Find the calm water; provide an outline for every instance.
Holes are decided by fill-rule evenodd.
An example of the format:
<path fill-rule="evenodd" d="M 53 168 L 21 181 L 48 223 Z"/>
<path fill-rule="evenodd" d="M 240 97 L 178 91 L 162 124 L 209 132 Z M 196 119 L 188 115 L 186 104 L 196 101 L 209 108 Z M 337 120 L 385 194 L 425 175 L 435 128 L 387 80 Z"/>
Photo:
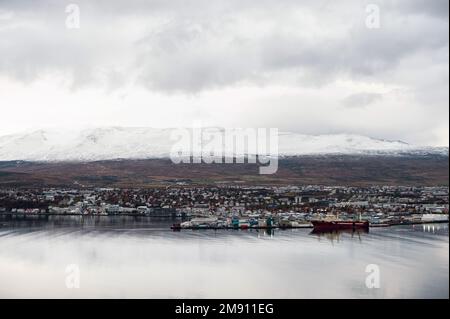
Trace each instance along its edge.
<path fill-rule="evenodd" d="M 113 217 L 89 218 L 54 218 L 47 221 L 0 221 L 0 298 L 92 298 L 96 297 L 105 298 L 449 298 L 449 241 L 448 224 L 392 227 L 383 229 L 372 229 L 370 233 L 312 234 L 310 229 L 279 231 L 271 233 L 252 231 L 195 231 L 171 232 L 168 228 L 173 221 Z M 370 264 L 377 264 L 380 270 L 380 289 L 366 288 L 366 267 Z M 67 277 L 75 274 L 79 270 L 79 288 L 69 289 L 66 285 Z M 67 269 L 69 264 L 77 267 Z"/>

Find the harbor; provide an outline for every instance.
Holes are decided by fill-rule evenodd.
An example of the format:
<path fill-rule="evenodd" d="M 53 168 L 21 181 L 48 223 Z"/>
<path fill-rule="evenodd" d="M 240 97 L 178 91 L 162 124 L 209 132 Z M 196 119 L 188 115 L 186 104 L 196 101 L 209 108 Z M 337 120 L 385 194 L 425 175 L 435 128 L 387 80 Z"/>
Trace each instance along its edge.
<path fill-rule="evenodd" d="M 344 229 L 376 228 L 406 225 L 435 224 L 440 223 L 449 223 L 448 214 L 417 214 L 405 216 L 399 216 L 395 218 L 380 219 L 376 216 L 354 219 L 341 219 L 337 216 L 333 215 L 322 216 L 318 215 L 279 214 L 275 215 L 269 214 L 268 216 L 254 215 L 251 217 L 245 215 L 225 217 L 209 216 L 192 216 L 186 213 L 180 213 L 148 215 L 136 213 L 118 214 L 96 214 L 98 215 L 75 213 L 54 213 L 6 212 L 0 212 L 0 227 L 4 225 L 1 221 L 47 221 L 53 218 L 88 218 L 93 217 L 98 219 L 105 218 L 129 218 L 139 221 L 144 220 L 161 219 L 174 222 L 169 228 L 175 231 L 186 230 L 236 230 L 259 229 L 306 229 L 310 228 L 335 230 Z"/>
<path fill-rule="evenodd" d="M 180 223 L 172 224 L 171 229 L 175 231 L 186 230 L 236 230 L 259 229 L 299 229 L 312 228 L 316 230 L 329 231 L 348 229 L 352 230 L 376 228 L 396 226 L 407 225 L 418 225 L 427 224 L 448 223 L 448 216 L 437 215 L 433 216 L 422 216 L 422 218 L 415 216 L 412 218 L 404 218 L 400 220 L 372 223 L 368 221 L 338 220 L 314 220 L 310 222 L 302 222 L 283 220 L 276 222 L 271 218 L 264 220 L 242 220 L 236 219 L 220 220 L 216 218 L 197 218 Z"/>
<path fill-rule="evenodd" d="M 176 231 L 205 229 L 218 230 L 275 229 L 328 228 L 332 230 L 343 228 L 354 229 L 437 223 L 449 223 L 449 210 L 448 187 L 409 187 L 393 186 L 349 187 L 310 185 L 308 186 L 233 186 L 185 186 L 144 189 L 120 189 L 106 188 L 84 189 L 0 189 L 0 228 L 3 221 L 14 221 L 29 220 L 44 221 L 64 217 L 83 218 L 94 217 L 99 220 L 115 216 L 116 220 L 123 218 L 131 218 L 137 222 L 159 218 L 167 219 L 171 224 L 168 228 Z"/>

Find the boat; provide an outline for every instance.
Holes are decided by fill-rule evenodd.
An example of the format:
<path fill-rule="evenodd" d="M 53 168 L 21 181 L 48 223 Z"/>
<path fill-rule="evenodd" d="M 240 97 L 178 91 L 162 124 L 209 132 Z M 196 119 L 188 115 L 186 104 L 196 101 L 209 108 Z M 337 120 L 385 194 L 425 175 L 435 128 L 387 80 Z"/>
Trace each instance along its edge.
<path fill-rule="evenodd" d="M 447 214 L 423 214 L 420 219 L 421 222 L 426 223 L 448 223 L 449 221 L 449 215 Z"/>
<path fill-rule="evenodd" d="M 206 217 L 204 218 L 196 218 L 180 223 L 173 224 L 171 227 L 172 230 L 191 229 L 214 229 L 223 227 L 223 222 L 218 220 L 218 218 L 214 217 Z"/>
<path fill-rule="evenodd" d="M 353 221 L 339 220 L 329 221 L 317 220 L 315 221 L 311 221 L 315 230 L 331 230 L 329 231 L 336 230 L 349 230 L 364 229 L 369 229 L 369 222 L 367 221 Z"/>

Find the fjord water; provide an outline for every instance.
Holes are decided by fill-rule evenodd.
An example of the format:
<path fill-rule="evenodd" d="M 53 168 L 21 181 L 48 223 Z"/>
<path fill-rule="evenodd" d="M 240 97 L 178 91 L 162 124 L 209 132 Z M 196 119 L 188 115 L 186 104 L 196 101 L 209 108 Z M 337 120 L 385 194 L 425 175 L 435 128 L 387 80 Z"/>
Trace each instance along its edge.
<path fill-rule="evenodd" d="M 45 221 L 0 221 L 0 298 L 449 298 L 449 239 L 448 224 L 421 225 L 371 229 L 369 233 L 314 234 L 308 229 L 267 232 L 261 231 L 189 231 L 173 232 L 168 229 L 172 220 L 156 220 L 147 218 L 97 217 L 55 217 Z M 366 286 L 367 265 L 378 265 L 380 273 L 380 287 L 371 289 Z M 67 281 L 79 271 L 79 289 Z"/>

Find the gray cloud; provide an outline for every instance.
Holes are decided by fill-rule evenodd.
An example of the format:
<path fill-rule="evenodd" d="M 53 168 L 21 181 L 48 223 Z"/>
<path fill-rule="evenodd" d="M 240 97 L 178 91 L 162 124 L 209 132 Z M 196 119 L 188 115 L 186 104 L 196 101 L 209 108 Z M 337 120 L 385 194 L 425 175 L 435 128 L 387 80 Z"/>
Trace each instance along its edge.
<path fill-rule="evenodd" d="M 124 66 L 123 75 L 126 79 L 139 83 L 153 90 L 184 92 L 198 92 L 210 88 L 234 85 L 241 82 L 254 82 L 277 81 L 280 75 L 289 72 L 290 78 L 303 84 L 323 84 L 342 76 L 376 78 L 377 74 L 396 67 L 403 58 L 424 50 L 436 50 L 448 45 L 448 21 L 439 19 L 448 1 L 380 1 L 383 26 L 378 30 L 369 30 L 364 26 L 365 10 L 361 2 L 347 0 L 336 6 L 326 1 L 314 5 L 314 1 L 307 2 L 265 0 L 256 4 L 252 1 L 202 1 L 198 2 L 184 1 L 104 1 L 92 2 L 80 1 L 82 27 L 79 31 L 64 29 L 65 10 L 60 1 L 0 1 L 0 10 L 14 13 L 14 18 L 0 22 L 0 72 L 28 81 L 45 72 L 64 71 L 72 75 L 75 86 L 98 81 L 100 71 L 105 81 L 105 72 L 117 75 Z M 314 37 L 304 31 L 308 26 L 301 19 L 310 16 L 316 17 L 315 25 L 326 31 Z M 124 29 L 141 19 L 149 21 L 149 27 Z M 346 9 L 353 13 L 353 19 L 343 23 Z M 342 31 L 333 31 L 338 23 Z M 254 29 L 246 33 L 246 25 Z M 294 12 L 304 13 L 296 18 Z M 161 23 L 151 23 L 160 19 Z M 114 72 L 104 71 L 113 68 Z"/>
<path fill-rule="evenodd" d="M 89 88 L 102 88 L 109 92 L 129 86 L 171 96 L 190 96 L 244 86 L 302 88 L 313 91 L 315 97 L 298 102 L 303 96 L 292 98 L 284 96 L 275 99 L 276 109 L 267 107 L 267 122 L 272 121 L 284 129 L 295 130 L 301 116 L 303 130 L 317 134 L 317 123 L 304 117 L 305 108 L 312 107 L 322 110 L 316 114 L 308 115 L 319 121 L 328 113 L 325 126 L 335 132 L 351 127 L 364 133 L 372 133 L 381 128 L 375 125 L 386 120 L 373 108 L 366 108 L 368 118 L 376 117 L 368 131 L 344 120 L 338 124 L 335 119 L 345 104 L 347 113 L 356 107 L 364 107 L 376 102 L 383 106 L 389 102 L 374 92 L 396 89 L 406 92 L 407 102 L 414 110 L 407 115 L 410 122 L 417 121 L 416 129 L 426 132 L 427 127 L 448 127 L 448 121 L 441 116 L 448 113 L 448 39 L 449 35 L 448 0 L 346 0 L 338 1 L 259 0 L 147 0 L 123 1 L 117 0 L 75 1 L 81 8 L 81 29 L 69 30 L 65 27 L 65 3 L 57 0 L 0 0 L 0 76 L 27 83 L 38 81 L 46 76 L 61 75 L 72 89 Z M 365 24 L 366 6 L 369 2 L 378 4 L 381 11 L 381 29 L 368 29 Z M 332 87 L 343 83 L 356 87 L 347 92 L 330 92 Z M 427 132 L 420 135 L 417 140 L 431 141 L 434 133 Z M 402 130 L 402 136 L 385 136 L 393 139 L 402 138 L 411 132 L 409 125 Z M 325 101 L 319 98 L 328 94 L 335 100 Z M 286 114 L 275 114 L 278 109 L 284 109 Z M 392 109 L 400 114 L 402 105 Z M 429 115 L 426 121 L 420 121 L 425 115 Z"/>
<path fill-rule="evenodd" d="M 360 108 L 368 106 L 378 101 L 382 100 L 383 96 L 382 94 L 372 93 L 359 93 L 357 94 L 353 94 L 349 96 L 342 100 L 342 105 L 349 108 Z"/>
<path fill-rule="evenodd" d="M 401 12 L 410 14 L 429 15 L 448 19 L 449 15 L 449 0 L 435 0 L 431 1 L 423 0 L 401 0 L 399 1 L 393 1 L 393 5 Z"/>

